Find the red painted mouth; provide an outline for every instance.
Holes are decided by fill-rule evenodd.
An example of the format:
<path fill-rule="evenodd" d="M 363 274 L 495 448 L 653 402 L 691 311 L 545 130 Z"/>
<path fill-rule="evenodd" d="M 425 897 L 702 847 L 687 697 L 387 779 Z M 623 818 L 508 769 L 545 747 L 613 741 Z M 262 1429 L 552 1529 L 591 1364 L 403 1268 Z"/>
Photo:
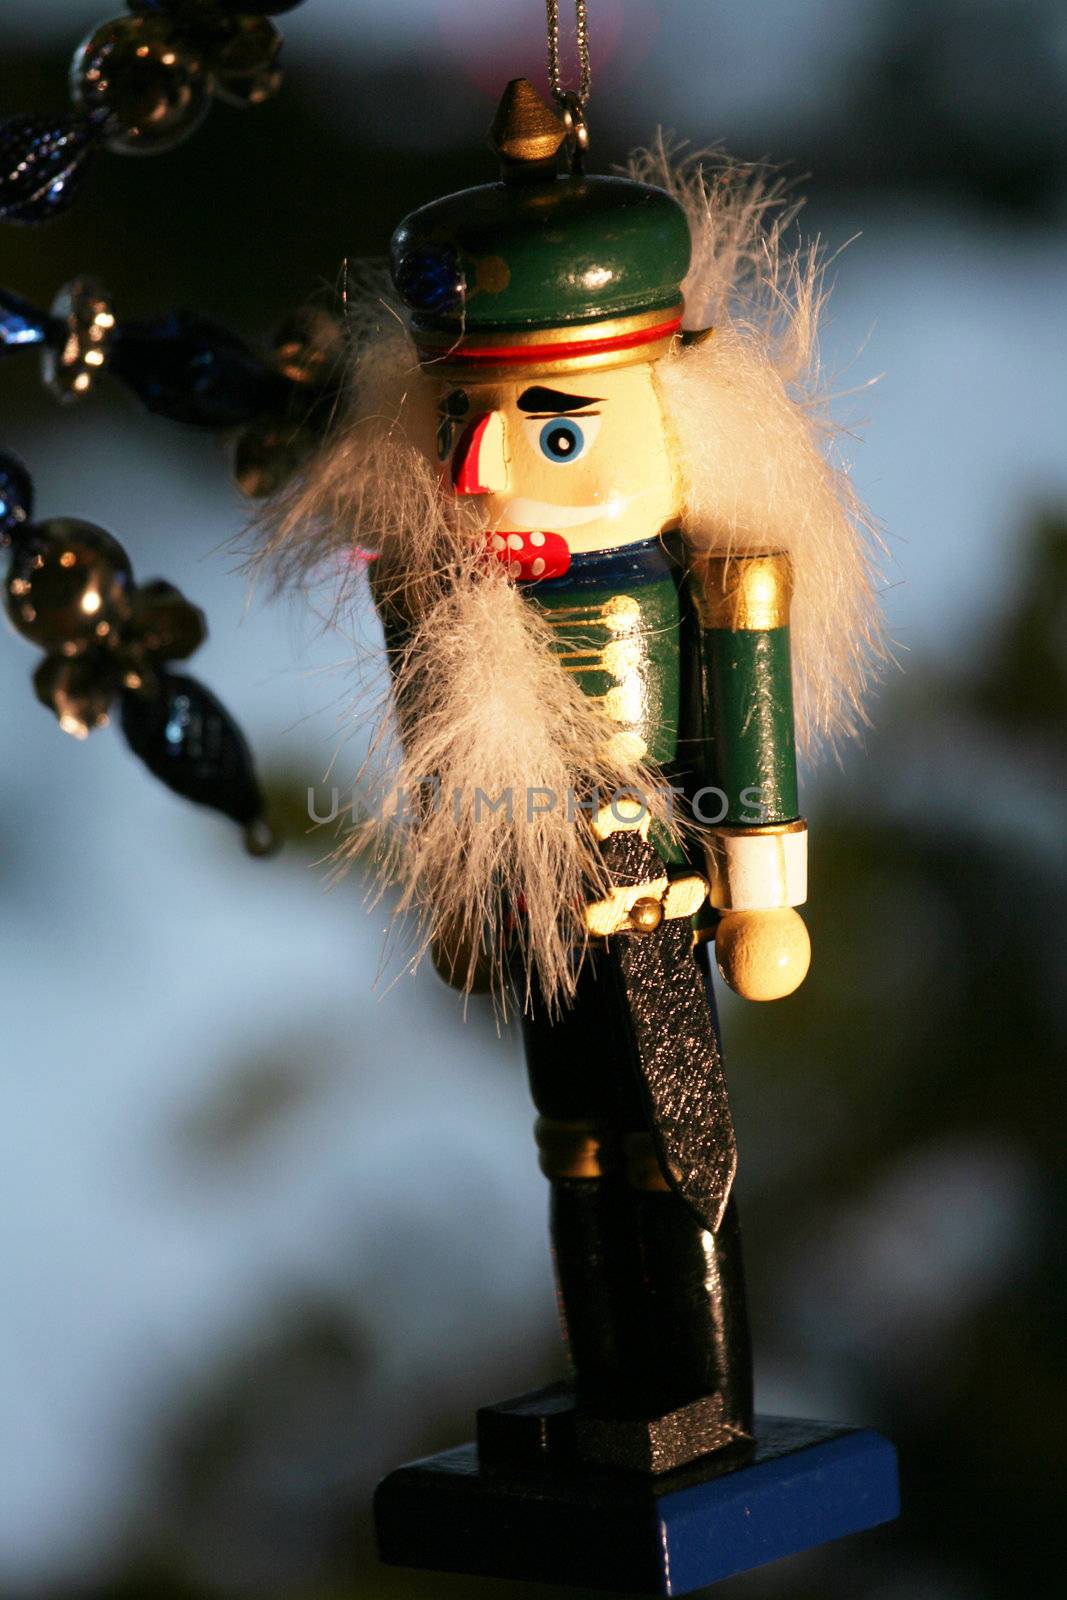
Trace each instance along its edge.
<path fill-rule="evenodd" d="M 518 532 L 499 531 L 486 535 L 487 550 L 508 567 L 510 576 L 519 581 L 533 581 L 561 576 L 567 571 L 571 563 L 571 552 L 566 540 L 558 533 L 538 530 Z"/>

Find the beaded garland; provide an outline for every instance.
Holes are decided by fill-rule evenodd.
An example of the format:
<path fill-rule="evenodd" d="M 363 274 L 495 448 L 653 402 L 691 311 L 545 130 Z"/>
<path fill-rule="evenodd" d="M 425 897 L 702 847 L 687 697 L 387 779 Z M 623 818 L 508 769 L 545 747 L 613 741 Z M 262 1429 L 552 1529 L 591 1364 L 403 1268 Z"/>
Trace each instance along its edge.
<path fill-rule="evenodd" d="M 175 793 L 228 815 L 242 827 L 249 851 L 264 855 L 273 845 L 250 750 L 234 718 L 208 689 L 172 666 L 193 654 L 207 635 L 204 615 L 164 579 L 138 584 L 125 548 L 105 530 L 71 517 L 34 521 L 32 479 L 18 458 L 0 450 L 0 548 L 11 552 L 3 599 L 13 628 L 45 653 L 34 675 L 35 691 L 65 731 L 83 739 L 116 711 L 127 745 Z M 340 323 L 325 312 L 307 308 L 288 318 L 262 357 L 235 334 L 206 318 L 176 310 L 148 320 L 118 320 L 107 290 L 83 275 L 63 286 L 46 312 L 11 290 L 0 289 L 0 355 L 37 348 L 47 391 L 64 405 L 84 399 L 104 371 L 126 387 L 148 410 L 173 420 L 213 430 L 240 430 L 234 442 L 234 475 L 247 494 L 270 494 L 314 447 L 331 408 L 343 347 Z M 48 223 L 73 203 L 96 149 L 149 154 L 172 148 L 194 132 L 215 98 L 243 107 L 259 104 L 278 89 L 281 36 L 269 17 L 293 9 L 301 0 L 129 0 L 128 13 L 96 26 L 74 53 L 69 80 L 73 111 L 56 115 L 13 116 L 0 123 L 0 221 L 26 225 Z"/>
<path fill-rule="evenodd" d="M 11 564 L 4 588 L 6 611 L 14 630 L 45 653 L 33 679 L 37 698 L 54 712 L 63 730 L 81 739 L 105 724 L 116 705 L 127 744 L 157 778 L 182 797 L 223 812 L 242 827 L 251 854 L 267 854 L 273 843 L 251 754 L 240 729 L 218 699 L 195 679 L 173 671 L 170 664 L 190 657 L 207 636 L 204 614 L 163 579 L 137 585 L 126 549 L 106 530 L 73 518 L 33 519 L 33 483 L 23 463 L 0 451 L 0 544 L 11 551 Z"/>
<path fill-rule="evenodd" d="M 53 116 L 17 115 L 0 122 L 0 220 L 24 224 L 42 224 L 61 214 L 75 199 L 92 156 L 100 144 L 119 153 L 151 153 L 171 149 L 196 130 L 215 97 L 240 107 L 257 105 L 274 94 L 281 80 L 278 59 L 282 37 L 268 16 L 293 9 L 302 0 L 129 0 L 129 14 L 100 23 L 75 50 L 68 79 L 74 111 Z"/>

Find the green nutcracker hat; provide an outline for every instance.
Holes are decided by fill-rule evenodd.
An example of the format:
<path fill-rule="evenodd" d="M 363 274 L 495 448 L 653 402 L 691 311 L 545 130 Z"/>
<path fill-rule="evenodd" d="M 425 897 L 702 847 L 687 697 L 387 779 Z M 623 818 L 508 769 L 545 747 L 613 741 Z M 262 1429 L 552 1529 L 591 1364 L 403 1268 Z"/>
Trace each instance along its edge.
<path fill-rule="evenodd" d="M 655 358 L 679 332 L 682 312 L 681 284 L 690 263 L 690 236 L 684 212 L 664 190 L 626 178 L 557 174 L 557 155 L 567 135 L 563 125 L 524 79 L 508 84 L 491 128 L 491 142 L 502 160 L 502 181 L 448 195 L 410 214 L 394 232 L 391 249 L 393 282 L 411 314 L 411 330 L 421 361 L 443 376 L 497 376 L 514 368 L 546 374 Z"/>

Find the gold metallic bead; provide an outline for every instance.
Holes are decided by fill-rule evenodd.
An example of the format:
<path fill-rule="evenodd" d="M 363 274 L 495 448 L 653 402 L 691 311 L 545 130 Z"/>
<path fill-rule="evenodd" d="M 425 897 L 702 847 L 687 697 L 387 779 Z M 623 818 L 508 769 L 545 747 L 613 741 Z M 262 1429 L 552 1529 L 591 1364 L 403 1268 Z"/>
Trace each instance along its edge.
<path fill-rule="evenodd" d="M 281 33 L 267 17 L 246 15 L 220 19 L 204 42 L 212 90 L 218 99 L 239 107 L 258 105 L 273 96 L 281 83 L 282 75 L 278 62 L 282 41 Z"/>
<path fill-rule="evenodd" d="M 635 901 L 629 912 L 630 923 L 635 930 L 641 932 L 650 932 L 659 927 L 663 919 L 663 906 L 659 900 L 648 897 L 644 897 Z"/>
<path fill-rule="evenodd" d="M 238 433 L 232 445 L 232 472 L 239 489 L 250 498 L 263 498 L 279 491 L 315 450 L 333 413 L 347 349 L 345 330 L 340 320 L 322 307 L 303 307 L 292 313 L 277 329 L 273 341 L 273 366 L 296 387 L 282 412 L 263 418 Z"/>
<path fill-rule="evenodd" d="M 61 289 L 51 305 L 51 314 L 66 325 L 67 335 L 61 348 L 47 347 L 42 356 L 42 374 L 45 385 L 56 399 L 65 404 L 76 401 L 89 392 L 96 377 L 106 366 L 115 327 L 115 319 L 110 299 L 104 290 L 91 278 L 74 279 Z"/>
<path fill-rule="evenodd" d="M 17 632 L 47 651 L 74 657 L 95 646 L 113 648 L 118 633 L 129 614 L 132 574 L 128 557 L 119 542 L 99 527 L 73 519 L 55 518 L 36 525 L 32 540 L 15 552 L 5 589 L 6 610 Z"/>
<path fill-rule="evenodd" d="M 296 310 L 279 325 L 273 337 L 274 366 L 293 382 L 301 385 L 318 386 L 328 382 L 339 370 L 346 354 L 347 344 L 343 322 L 323 307 L 305 306 Z"/>
<path fill-rule="evenodd" d="M 209 79 L 200 53 L 188 40 L 178 35 L 167 18 L 130 14 L 103 23 L 81 44 L 72 62 L 70 80 L 75 105 L 87 112 L 106 111 L 105 139 L 111 149 L 126 153 L 152 153 L 170 148 L 185 139 L 200 124 L 209 107 Z"/>
<path fill-rule="evenodd" d="M 316 435 L 291 423 L 254 425 L 242 430 L 235 438 L 232 446 L 231 469 L 234 480 L 241 491 L 250 498 L 264 498 L 279 491 L 310 455 L 318 441 Z"/>
<path fill-rule="evenodd" d="M 84 739 L 90 732 L 107 724 L 109 709 L 120 687 L 113 663 L 104 656 L 94 652 L 72 660 L 54 655 L 48 655 L 35 671 L 33 681 L 37 698 L 55 714 L 62 729 L 74 737 Z"/>
<path fill-rule="evenodd" d="M 156 580 L 139 587 L 132 593 L 129 618 L 125 628 L 125 655 L 135 661 L 144 659 L 165 662 L 188 659 L 208 637 L 205 614 L 184 597 L 177 588 L 164 580 Z"/>

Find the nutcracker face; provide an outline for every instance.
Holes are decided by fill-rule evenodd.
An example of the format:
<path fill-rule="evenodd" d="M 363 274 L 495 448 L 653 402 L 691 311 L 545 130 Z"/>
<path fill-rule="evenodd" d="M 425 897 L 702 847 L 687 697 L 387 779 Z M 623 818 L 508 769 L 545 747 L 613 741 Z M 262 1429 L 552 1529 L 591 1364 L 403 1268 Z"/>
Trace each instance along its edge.
<path fill-rule="evenodd" d="M 425 374 L 435 396 L 434 436 L 419 440 L 453 493 L 482 498 L 491 548 L 523 579 L 549 578 L 565 571 L 573 554 L 612 548 L 650 538 L 676 523 L 679 513 L 677 488 L 651 362 L 606 369 L 591 368 L 544 376 L 519 371 L 488 381 L 474 370 L 469 377 L 437 377 L 430 366 Z"/>

